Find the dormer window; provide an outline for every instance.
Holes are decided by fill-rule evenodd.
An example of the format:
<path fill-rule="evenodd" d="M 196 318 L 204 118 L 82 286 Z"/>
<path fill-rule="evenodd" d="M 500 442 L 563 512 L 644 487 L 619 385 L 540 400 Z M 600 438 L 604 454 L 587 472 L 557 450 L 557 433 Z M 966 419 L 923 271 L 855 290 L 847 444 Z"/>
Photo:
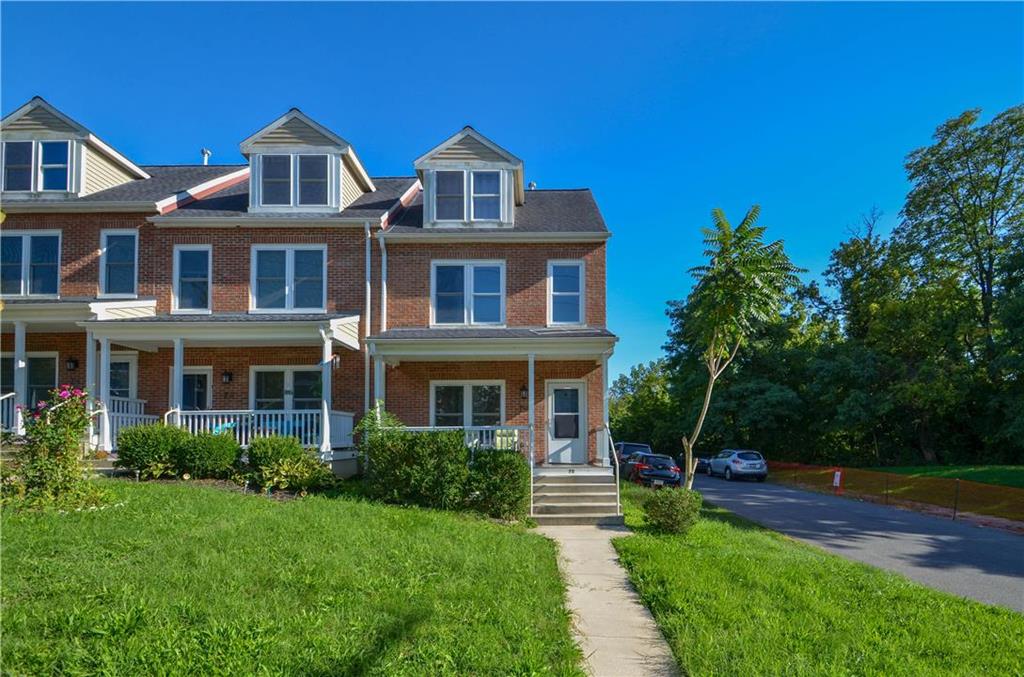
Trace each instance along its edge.
<path fill-rule="evenodd" d="M 465 212 L 464 171 L 437 171 L 436 176 L 436 220 L 441 221 L 463 221 Z"/>
<path fill-rule="evenodd" d="M 69 190 L 69 151 L 70 141 L 13 141 L 4 143 L 4 179 L 3 190 L 8 191 L 23 191 L 27 192 L 46 191 L 65 192 Z"/>
<path fill-rule="evenodd" d="M 473 171 L 472 176 L 472 221 L 496 221 L 500 219 L 500 171 Z"/>
<path fill-rule="evenodd" d="M 323 207 L 329 205 L 329 156 L 325 154 L 275 154 L 261 156 L 261 205 L 266 206 L 290 206 L 294 205 Z"/>
<path fill-rule="evenodd" d="M 262 160 L 262 205 L 277 205 L 284 206 L 291 205 L 291 155 L 263 155 Z"/>

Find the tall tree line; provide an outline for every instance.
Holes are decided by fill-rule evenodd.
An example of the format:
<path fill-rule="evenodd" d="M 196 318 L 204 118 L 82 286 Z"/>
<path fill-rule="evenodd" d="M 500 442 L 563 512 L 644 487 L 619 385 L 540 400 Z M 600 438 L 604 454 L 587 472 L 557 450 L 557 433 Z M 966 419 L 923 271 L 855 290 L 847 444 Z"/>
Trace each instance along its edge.
<path fill-rule="evenodd" d="M 872 465 L 931 462 L 1024 463 L 1024 106 L 1015 106 L 982 125 L 979 110 L 968 111 L 938 127 L 932 144 L 909 153 L 904 166 L 911 186 L 896 229 L 887 237 L 878 232 L 879 213 L 872 211 L 834 250 L 823 276 L 824 290 L 815 283 L 792 285 L 780 310 L 763 319 L 716 385 L 697 456 L 731 446 L 757 448 L 773 458 L 809 462 Z M 671 323 L 663 359 L 636 367 L 613 383 L 610 415 L 616 440 L 649 441 L 657 450 L 677 456 L 702 407 L 707 381 L 704 347 L 694 343 L 688 330 L 689 300 L 670 302 L 667 310 Z"/>

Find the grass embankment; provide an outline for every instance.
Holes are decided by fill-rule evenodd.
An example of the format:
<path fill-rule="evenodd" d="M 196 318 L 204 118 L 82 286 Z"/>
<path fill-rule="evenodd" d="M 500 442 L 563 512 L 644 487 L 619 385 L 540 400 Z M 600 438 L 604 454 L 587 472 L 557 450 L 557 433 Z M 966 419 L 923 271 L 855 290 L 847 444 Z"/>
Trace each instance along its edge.
<path fill-rule="evenodd" d="M 723 510 L 706 505 L 702 519 L 687 536 L 664 536 L 646 532 L 637 502 L 644 489 L 629 484 L 622 489 L 628 524 L 639 532 L 616 540 L 615 546 L 634 583 L 665 634 L 685 675 L 1019 675 L 1024 665 L 1024 615 L 962 599 L 920 586 L 900 576 L 837 557 L 757 526 Z"/>
<path fill-rule="evenodd" d="M 867 469 L 918 477 L 933 477 L 968 480 L 983 483 L 1006 486 L 1024 489 L 1024 465 L 995 465 L 991 466 L 913 466 L 891 467 L 875 467 Z"/>
<path fill-rule="evenodd" d="M 571 638 L 554 544 L 536 534 L 463 515 L 384 506 L 347 498 L 312 497 L 283 503 L 207 487 L 106 481 L 106 485 L 124 505 L 95 512 L 3 515 L 2 592 L 3 674 L 410 674 L 579 674 L 578 652 Z"/>

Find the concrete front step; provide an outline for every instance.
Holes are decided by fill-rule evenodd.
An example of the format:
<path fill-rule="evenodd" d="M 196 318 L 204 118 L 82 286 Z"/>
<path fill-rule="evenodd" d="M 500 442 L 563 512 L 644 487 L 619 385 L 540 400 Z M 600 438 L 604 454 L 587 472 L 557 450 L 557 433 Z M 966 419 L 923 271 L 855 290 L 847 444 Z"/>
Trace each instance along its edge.
<path fill-rule="evenodd" d="M 535 514 L 557 515 L 569 515 L 593 513 L 608 514 L 614 515 L 616 511 L 616 506 L 613 500 L 609 502 L 571 503 L 534 503 L 534 510 Z"/>
<path fill-rule="evenodd" d="M 554 515 L 546 514 L 538 514 L 532 518 L 540 525 L 559 525 L 557 526 L 578 525 L 624 526 L 624 517 L 613 513 L 593 513 L 589 514 Z"/>
<path fill-rule="evenodd" d="M 614 486 L 615 480 L 613 476 L 599 475 L 573 475 L 571 476 L 535 476 L 534 481 L 535 487 L 540 487 L 572 485 L 605 485 Z"/>
<path fill-rule="evenodd" d="M 534 490 L 535 495 L 558 495 L 581 494 L 592 494 L 615 495 L 615 484 L 605 484 L 581 483 L 579 484 L 549 484 L 535 485 Z"/>
<path fill-rule="evenodd" d="M 586 503 L 590 502 L 595 503 L 615 503 L 616 494 L 614 490 L 609 492 L 587 492 L 557 493 L 551 492 L 535 493 L 534 498 L 534 502 L 538 504 L 553 504 Z"/>

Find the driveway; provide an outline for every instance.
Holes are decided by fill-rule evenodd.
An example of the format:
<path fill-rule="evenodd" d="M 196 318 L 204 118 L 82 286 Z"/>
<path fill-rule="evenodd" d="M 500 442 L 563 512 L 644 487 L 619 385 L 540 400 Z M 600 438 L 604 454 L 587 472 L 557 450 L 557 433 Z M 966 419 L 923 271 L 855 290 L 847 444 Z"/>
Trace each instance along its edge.
<path fill-rule="evenodd" d="M 869 503 L 795 489 L 777 484 L 748 481 L 727 482 L 723 479 L 698 476 L 694 486 L 710 502 L 760 524 L 845 557 L 899 573 L 922 584 L 957 595 L 1024 612 L 1024 536 L 1012 533 Z"/>

